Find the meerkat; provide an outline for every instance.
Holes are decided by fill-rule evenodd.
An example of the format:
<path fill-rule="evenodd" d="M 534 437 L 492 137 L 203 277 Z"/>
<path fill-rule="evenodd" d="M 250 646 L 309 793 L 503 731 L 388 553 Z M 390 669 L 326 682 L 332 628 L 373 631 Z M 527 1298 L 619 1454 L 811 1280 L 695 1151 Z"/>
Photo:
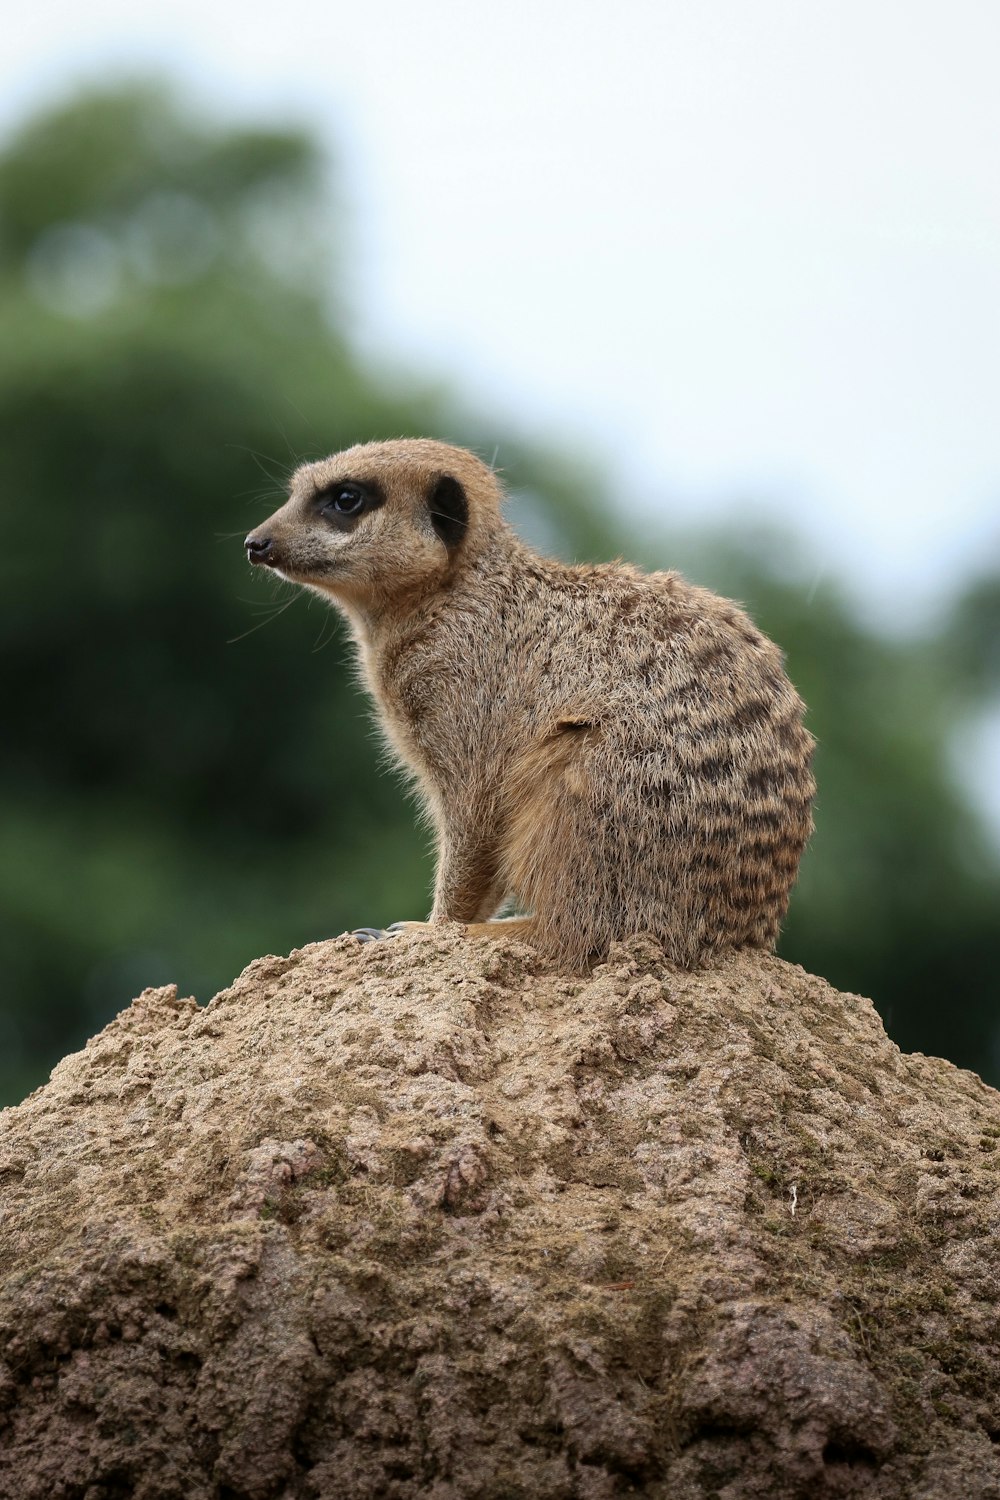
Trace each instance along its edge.
<path fill-rule="evenodd" d="M 730 949 L 773 948 L 811 827 L 813 738 L 803 725 L 803 704 L 783 671 L 783 657 L 738 605 L 669 572 L 646 573 L 626 563 L 568 565 L 533 552 L 503 520 L 501 487 L 494 472 L 470 452 L 429 439 L 362 444 L 296 471 L 286 503 L 244 540 L 249 560 L 323 596 L 346 616 L 388 746 L 413 780 L 436 832 L 437 864 L 430 924 L 461 922 L 470 936 L 519 936 L 570 969 L 584 969 L 628 935 L 650 932 L 679 967 L 703 966 Z M 381 929 L 359 928 L 360 940 L 385 936 Z M 496 918 L 512 902 L 520 917 Z"/>

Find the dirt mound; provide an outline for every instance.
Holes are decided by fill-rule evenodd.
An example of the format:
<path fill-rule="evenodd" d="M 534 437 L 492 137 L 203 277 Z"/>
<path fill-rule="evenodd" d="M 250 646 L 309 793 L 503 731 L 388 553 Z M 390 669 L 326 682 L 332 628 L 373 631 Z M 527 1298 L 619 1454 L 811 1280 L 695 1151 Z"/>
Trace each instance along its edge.
<path fill-rule="evenodd" d="M 742 956 L 707 974 L 677 973 L 649 943 L 623 945 L 586 980 L 552 973 L 526 946 L 470 943 L 448 930 L 363 947 L 346 938 L 257 962 L 204 1009 L 166 989 L 148 990 L 24 1104 L 0 1116 L 0 1495 L 16 1500 L 342 1500 L 576 1500 L 640 1493 L 669 1500 L 852 1496 L 937 1500 L 1000 1497 L 1000 1096 L 945 1062 L 899 1055 L 870 1005 L 772 957 Z"/>

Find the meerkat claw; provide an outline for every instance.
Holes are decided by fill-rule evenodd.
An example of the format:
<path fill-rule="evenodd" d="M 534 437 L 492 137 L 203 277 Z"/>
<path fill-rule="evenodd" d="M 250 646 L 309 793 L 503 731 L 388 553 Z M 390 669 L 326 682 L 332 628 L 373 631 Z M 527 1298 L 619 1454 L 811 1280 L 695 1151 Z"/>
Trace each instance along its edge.
<path fill-rule="evenodd" d="M 368 927 L 354 929 L 351 934 L 361 943 L 385 940 L 401 933 L 415 926 L 421 926 L 425 924 L 400 921 L 389 924 L 383 929 Z"/>

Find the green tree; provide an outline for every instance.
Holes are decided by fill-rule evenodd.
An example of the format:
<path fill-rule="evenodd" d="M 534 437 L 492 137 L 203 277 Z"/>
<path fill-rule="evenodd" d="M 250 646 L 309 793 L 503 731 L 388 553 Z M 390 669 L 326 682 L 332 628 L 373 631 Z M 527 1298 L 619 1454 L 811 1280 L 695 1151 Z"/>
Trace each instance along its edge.
<path fill-rule="evenodd" d="M 517 523 L 569 556 L 605 556 L 636 550 L 592 468 L 494 429 L 443 390 L 372 370 L 357 353 L 336 272 L 350 258 L 328 166 L 311 140 L 296 130 L 232 128 L 200 117 L 164 88 L 139 86 L 84 95 L 26 124 L 0 158 L 0 475 L 6 545 L 0 550 L 0 651 L 9 708 L 2 742 L 4 839 L 0 845 L 0 1098 L 14 1099 L 144 985 L 173 979 L 205 999 L 253 957 L 364 924 L 424 913 L 431 870 L 410 809 L 379 761 L 335 616 L 272 580 L 248 576 L 239 541 L 274 505 L 294 465 L 360 439 L 424 432 L 499 454 Z M 998 876 L 971 811 L 949 778 L 944 653 L 873 639 L 832 593 L 807 605 L 801 584 L 769 567 L 779 548 L 711 547 L 692 560 L 695 576 L 745 598 L 788 651 L 821 742 L 819 829 L 788 928 L 787 955 L 875 995 L 899 1038 L 986 1068 L 991 1016 L 985 953 Z M 663 567 L 672 551 L 647 535 L 647 559 Z"/>

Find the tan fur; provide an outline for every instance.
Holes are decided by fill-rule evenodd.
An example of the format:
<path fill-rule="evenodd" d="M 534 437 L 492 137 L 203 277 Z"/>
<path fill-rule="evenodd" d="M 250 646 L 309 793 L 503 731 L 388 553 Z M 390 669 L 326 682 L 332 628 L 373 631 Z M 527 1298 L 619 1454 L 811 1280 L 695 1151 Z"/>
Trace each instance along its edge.
<path fill-rule="evenodd" d="M 431 922 L 460 921 L 478 934 L 506 901 L 531 914 L 515 928 L 553 958 L 580 968 L 625 935 L 651 931 L 679 965 L 698 965 L 729 948 L 773 947 L 811 826 L 813 740 L 802 724 L 802 703 L 783 672 L 781 654 L 736 605 L 671 573 L 646 574 L 624 563 L 571 566 L 537 555 L 515 536 L 501 517 L 501 492 L 494 474 L 471 453 L 425 439 L 363 445 L 297 471 L 289 500 L 246 544 L 271 547 L 267 565 L 326 596 L 346 614 L 357 642 L 365 679 L 396 757 L 412 774 L 436 829 L 438 862 Z M 428 498 L 443 475 L 460 483 L 469 511 L 464 535 L 447 543 L 436 534 Z M 322 500 L 347 481 L 376 485 L 384 501 L 343 532 L 332 526 Z"/>

